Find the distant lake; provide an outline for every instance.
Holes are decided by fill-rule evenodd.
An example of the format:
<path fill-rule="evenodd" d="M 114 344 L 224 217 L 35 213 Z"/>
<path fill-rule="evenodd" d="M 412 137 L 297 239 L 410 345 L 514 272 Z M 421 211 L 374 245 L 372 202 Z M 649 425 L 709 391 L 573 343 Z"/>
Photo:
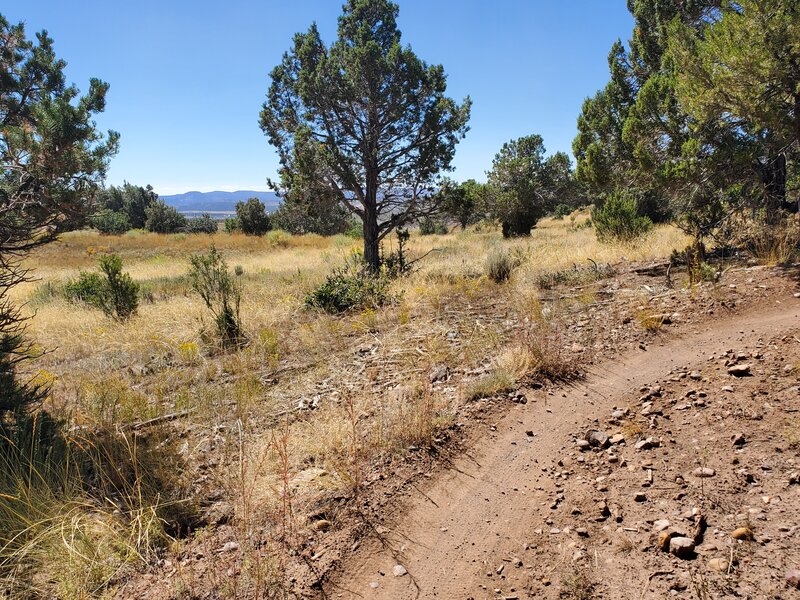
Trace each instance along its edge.
<path fill-rule="evenodd" d="M 213 219 L 218 220 L 223 220 L 232 217 L 236 215 L 236 211 L 211 211 L 213 210 L 203 211 L 189 210 L 187 211 L 179 211 L 180 213 L 188 218 L 193 218 L 198 217 L 204 214 L 210 215 Z"/>

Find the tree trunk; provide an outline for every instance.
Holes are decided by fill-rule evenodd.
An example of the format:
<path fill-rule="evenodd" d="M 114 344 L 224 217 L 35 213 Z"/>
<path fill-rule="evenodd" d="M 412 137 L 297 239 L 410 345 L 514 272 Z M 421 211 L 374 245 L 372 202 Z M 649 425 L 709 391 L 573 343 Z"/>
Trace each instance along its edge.
<path fill-rule="evenodd" d="M 378 239 L 379 233 L 378 228 L 377 215 L 373 207 L 366 208 L 366 209 L 364 215 L 363 225 L 364 249 L 364 260 L 369 269 L 374 272 L 379 271 L 380 267 L 379 242 Z"/>
<path fill-rule="evenodd" d="M 375 274 L 379 271 L 381 262 L 379 248 L 378 207 L 377 209 L 378 197 L 378 178 L 377 171 L 373 164 L 368 164 L 366 170 L 366 186 L 364 198 L 364 217 L 363 222 L 364 244 L 364 260 L 368 268 Z"/>
<path fill-rule="evenodd" d="M 780 215 L 779 210 L 789 208 L 786 201 L 786 180 L 787 176 L 786 157 L 783 152 L 776 157 L 769 159 L 767 163 L 762 170 L 762 178 L 765 188 L 765 204 L 766 218 L 768 223 L 777 223 L 780 219 Z"/>

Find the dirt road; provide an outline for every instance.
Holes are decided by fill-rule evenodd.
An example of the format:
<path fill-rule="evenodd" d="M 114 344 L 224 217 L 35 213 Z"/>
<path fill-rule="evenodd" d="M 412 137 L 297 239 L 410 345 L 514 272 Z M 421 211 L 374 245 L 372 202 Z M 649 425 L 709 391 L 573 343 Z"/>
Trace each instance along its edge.
<path fill-rule="evenodd" d="M 700 330 L 688 330 L 657 345 L 634 351 L 612 362 L 602 363 L 591 369 L 585 380 L 561 389 L 528 393 L 529 403 L 513 407 L 475 446 L 442 474 L 419 486 L 419 493 L 407 499 L 392 528 L 364 542 L 326 587 L 327 597 L 403 599 L 412 598 L 533 598 L 524 582 L 532 577 L 545 580 L 549 572 L 556 581 L 560 566 L 569 565 L 570 544 L 560 543 L 549 558 L 532 565 L 524 550 L 538 539 L 552 539 L 561 533 L 551 519 L 553 499 L 561 485 L 558 462 L 573 446 L 571 434 L 587 424 L 587 418 L 604 419 L 615 407 L 628 405 L 637 397 L 640 387 L 660 378 L 673 368 L 689 369 L 707 360 L 709 355 L 749 344 L 800 324 L 800 300 L 788 296 L 772 300 L 772 304 L 744 314 L 705 323 Z M 638 598 L 648 582 L 648 573 L 632 574 L 623 564 L 606 564 L 596 551 L 592 561 L 603 577 L 625 577 L 617 597 Z M 556 596 L 555 586 L 551 590 L 546 596 Z"/>

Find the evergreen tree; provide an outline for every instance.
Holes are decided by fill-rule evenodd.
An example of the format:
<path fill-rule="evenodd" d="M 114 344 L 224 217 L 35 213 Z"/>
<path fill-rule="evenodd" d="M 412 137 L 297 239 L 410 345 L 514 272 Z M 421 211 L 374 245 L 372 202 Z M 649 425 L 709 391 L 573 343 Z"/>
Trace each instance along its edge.
<path fill-rule="evenodd" d="M 239 201 L 236 205 L 236 211 L 239 228 L 245 235 L 263 235 L 271 229 L 270 218 L 263 203 L 259 198 L 250 198 L 245 202 Z"/>
<path fill-rule="evenodd" d="M 82 97 L 76 87 L 66 84 L 64 76 L 65 62 L 56 57 L 52 40 L 44 31 L 37 34 L 35 41 L 27 40 L 23 24 L 12 25 L 0 14 L 0 155 L 2 162 L 0 173 L 0 429 L 8 424 L 3 413 L 19 411 L 38 398 L 41 390 L 19 383 L 15 369 L 30 353 L 24 337 L 25 318 L 13 304 L 9 295 L 12 288 L 27 280 L 27 271 L 19 265 L 31 249 L 51 241 L 61 232 L 84 220 L 92 198 L 105 173 L 109 158 L 116 152 L 118 136 L 114 131 L 103 136 L 94 126 L 94 115 L 104 110 L 108 84 L 91 78 L 88 92 Z"/>
<path fill-rule="evenodd" d="M 397 23 L 398 5 L 388 0 L 347 0 L 338 23 L 338 39 L 330 46 L 324 45 L 315 24 L 307 32 L 295 35 L 293 47 L 271 74 L 272 83 L 260 117 L 260 125 L 280 154 L 282 180 L 313 182 L 322 185 L 363 222 L 365 262 L 375 271 L 380 265 L 379 242 L 394 229 L 424 214 L 436 175 L 450 167 L 457 141 L 466 133 L 470 109 L 469 98 L 459 105 L 445 95 L 446 85 L 443 67 L 427 65 L 402 43 Z"/>

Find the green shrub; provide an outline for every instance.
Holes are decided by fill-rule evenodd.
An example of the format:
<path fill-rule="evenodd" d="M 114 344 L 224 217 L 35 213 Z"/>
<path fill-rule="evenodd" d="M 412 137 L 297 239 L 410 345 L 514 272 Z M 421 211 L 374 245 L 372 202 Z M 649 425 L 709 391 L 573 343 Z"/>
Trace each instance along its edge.
<path fill-rule="evenodd" d="M 385 272 L 377 274 L 371 272 L 364 264 L 360 255 L 354 253 L 341 267 L 337 267 L 333 271 L 320 286 L 306 296 L 305 305 L 309 308 L 314 308 L 330 313 L 339 313 L 354 309 L 375 308 L 382 306 L 390 300 L 389 288 L 390 279 Z"/>
<path fill-rule="evenodd" d="M 493 281 L 497 283 L 502 283 L 507 281 L 513 272 L 521 262 L 520 258 L 509 253 L 505 248 L 500 247 L 491 249 L 487 256 L 486 269 L 487 276 Z"/>
<path fill-rule="evenodd" d="M 209 214 L 203 213 L 201 216 L 187 220 L 184 231 L 188 233 L 199 234 L 205 233 L 206 234 L 212 234 L 217 233 L 218 229 L 217 221 L 212 218 Z"/>
<path fill-rule="evenodd" d="M 100 256 L 99 263 L 100 273 L 82 271 L 77 279 L 68 281 L 64 288 L 64 293 L 68 300 L 75 302 L 82 302 L 102 310 L 109 316 L 118 320 L 126 320 L 135 313 L 138 307 L 140 286 L 132 280 L 129 274 L 122 272 L 122 260 L 117 254 Z"/>
<path fill-rule="evenodd" d="M 241 300 L 241 286 L 236 277 L 229 272 L 227 264 L 213 245 L 207 255 L 193 255 L 190 259 L 190 279 L 192 287 L 201 297 L 214 316 L 215 325 L 220 342 L 224 348 L 230 348 L 241 347 L 246 341 L 241 325 L 239 309 Z"/>
<path fill-rule="evenodd" d="M 105 276 L 105 289 L 103 309 L 106 314 L 120 320 L 125 320 L 135 313 L 138 307 L 139 285 L 133 281 L 129 274 L 122 272 L 122 259 L 116 254 L 102 256 L 99 261 L 100 270 Z"/>
<path fill-rule="evenodd" d="M 322 194 L 312 198 L 296 200 L 286 196 L 276 211 L 270 214 L 272 228 L 281 229 L 294 235 L 299 235 L 311 233 L 327 236 L 343 233 L 348 229 L 350 213 L 336 198 L 331 198 L 327 195 Z"/>
<path fill-rule="evenodd" d="M 568 205 L 562 203 L 557 205 L 554 210 L 552 214 L 554 219 L 560 220 L 570 215 L 574 210 Z"/>
<path fill-rule="evenodd" d="M 288 247 L 291 243 L 292 235 L 282 230 L 271 230 L 266 235 L 266 239 L 269 244 L 277 247 L 284 248 Z"/>
<path fill-rule="evenodd" d="M 120 235 L 131 229 L 127 214 L 123 212 L 119 212 L 108 209 L 102 209 L 93 215 L 90 219 L 90 225 L 99 231 L 102 235 Z"/>
<path fill-rule="evenodd" d="M 224 220 L 224 226 L 226 233 L 232 233 L 241 231 L 241 229 L 238 217 L 231 217 Z"/>
<path fill-rule="evenodd" d="M 419 222 L 419 230 L 421 235 L 443 235 L 448 233 L 448 229 L 446 224 L 440 220 L 435 219 L 431 217 L 423 217 Z"/>
<path fill-rule="evenodd" d="M 179 231 L 186 227 L 186 218 L 175 208 L 166 204 L 163 200 L 159 199 L 151 203 L 145 210 L 147 218 L 145 223 L 145 227 L 148 231 L 158 233 L 174 233 Z"/>
<path fill-rule="evenodd" d="M 354 239 L 363 239 L 363 224 L 360 220 L 356 218 L 349 219 L 347 230 L 343 233 L 348 237 Z"/>
<path fill-rule="evenodd" d="M 81 271 L 77 279 L 69 280 L 64 287 L 64 294 L 69 301 L 86 303 L 97 308 L 102 308 L 104 305 L 104 299 L 106 291 L 106 283 L 99 273 Z"/>
<path fill-rule="evenodd" d="M 633 196 L 624 192 L 615 192 L 608 197 L 601 208 L 595 207 L 592 212 L 592 218 L 598 239 L 605 242 L 614 241 L 629 242 L 649 232 L 652 227 L 651 218 L 639 216 L 637 212 L 637 202 Z"/>
<path fill-rule="evenodd" d="M 270 219 L 265 206 L 258 198 L 250 198 L 245 202 L 237 202 L 236 207 L 237 216 L 241 231 L 247 235 L 263 235 L 271 229 Z"/>

